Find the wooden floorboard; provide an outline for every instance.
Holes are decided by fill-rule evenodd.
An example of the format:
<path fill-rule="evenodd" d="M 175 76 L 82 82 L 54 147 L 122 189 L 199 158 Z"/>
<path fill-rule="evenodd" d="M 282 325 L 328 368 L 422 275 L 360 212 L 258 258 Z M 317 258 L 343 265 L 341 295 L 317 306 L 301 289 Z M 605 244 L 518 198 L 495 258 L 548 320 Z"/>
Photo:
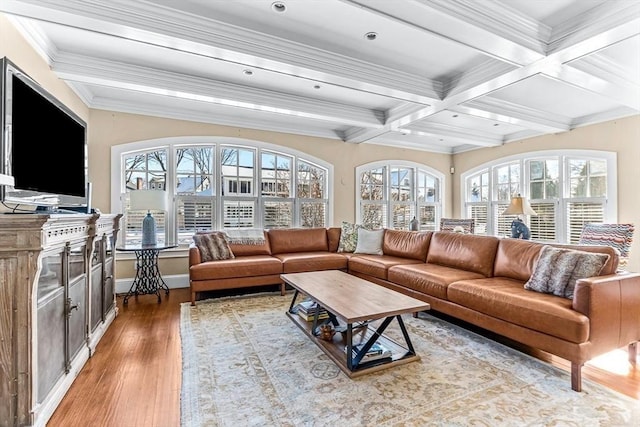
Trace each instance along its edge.
<path fill-rule="evenodd" d="M 122 307 L 122 297 L 117 297 L 119 314 L 98 345 L 95 353 L 88 361 L 60 404 L 47 425 L 51 427 L 122 426 L 171 427 L 180 425 L 181 354 L 179 325 L 180 315 L 180 303 L 190 301 L 189 289 L 172 289 L 169 296 L 162 295 L 162 301 L 159 305 L 155 296 L 144 296 L 129 299 L 128 307 Z M 640 400 L 640 372 L 626 361 L 626 351 L 620 350 L 598 359 L 583 368 L 583 377 L 604 385 L 619 392 Z M 564 360 L 545 353 L 506 342 L 519 349 L 570 372 L 570 364 Z"/>

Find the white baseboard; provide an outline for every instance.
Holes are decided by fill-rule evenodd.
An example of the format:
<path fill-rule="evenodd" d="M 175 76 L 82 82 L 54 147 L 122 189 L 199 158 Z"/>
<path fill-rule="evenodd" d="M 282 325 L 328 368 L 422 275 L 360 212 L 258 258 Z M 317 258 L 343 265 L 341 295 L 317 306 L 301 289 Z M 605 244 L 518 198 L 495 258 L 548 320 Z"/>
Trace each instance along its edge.
<path fill-rule="evenodd" d="M 90 356 L 89 346 L 83 346 L 71 362 L 69 373 L 62 376 L 54 386 L 42 403 L 35 405 L 32 413 L 34 418 L 33 423 L 33 427 L 45 427 L 48 421 L 51 417 L 75 379 Z M 37 390 L 37 384 L 34 384 L 35 389 Z"/>
<path fill-rule="evenodd" d="M 180 275 L 163 275 L 162 278 L 167 285 L 170 289 L 183 288 L 189 288 L 189 278 L 187 274 L 182 274 Z M 116 280 L 116 292 L 118 295 L 122 294 L 126 294 L 130 289 L 133 282 L 133 278 L 128 278 L 124 279 L 120 279 Z"/>

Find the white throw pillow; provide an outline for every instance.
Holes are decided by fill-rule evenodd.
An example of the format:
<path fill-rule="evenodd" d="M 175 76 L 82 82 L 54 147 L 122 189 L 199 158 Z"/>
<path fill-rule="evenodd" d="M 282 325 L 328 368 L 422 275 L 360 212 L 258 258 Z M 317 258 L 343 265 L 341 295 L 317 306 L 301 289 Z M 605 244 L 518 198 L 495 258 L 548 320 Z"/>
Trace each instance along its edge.
<path fill-rule="evenodd" d="M 369 254 L 382 255 L 383 253 L 382 247 L 384 234 L 384 229 L 374 230 L 367 230 L 363 228 L 358 228 L 358 234 L 357 245 L 354 253 L 359 254 Z"/>

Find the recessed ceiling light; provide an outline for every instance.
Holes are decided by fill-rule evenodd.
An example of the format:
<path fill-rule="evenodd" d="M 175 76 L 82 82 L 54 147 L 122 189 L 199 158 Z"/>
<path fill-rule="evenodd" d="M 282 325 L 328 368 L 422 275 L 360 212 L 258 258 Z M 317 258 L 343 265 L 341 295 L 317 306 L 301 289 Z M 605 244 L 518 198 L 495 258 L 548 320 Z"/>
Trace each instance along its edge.
<path fill-rule="evenodd" d="M 457 118 L 458 116 L 458 114 L 456 114 L 452 115 L 453 118 Z"/>
<path fill-rule="evenodd" d="M 243 74 L 249 76 L 253 75 L 253 71 L 248 69 L 244 69 L 246 70 L 243 70 Z"/>
<path fill-rule="evenodd" d="M 494 126 L 499 126 L 499 124 L 498 123 L 494 123 L 493 126 L 496 127 Z"/>
<path fill-rule="evenodd" d="M 317 84 L 312 87 L 315 89 L 320 89 L 321 87 L 321 86 Z"/>
<path fill-rule="evenodd" d="M 272 3 L 271 7 L 273 11 L 277 12 L 278 13 L 284 13 L 286 10 L 286 6 L 284 2 L 280 1 L 275 1 L 277 2 Z"/>
<path fill-rule="evenodd" d="M 378 36 L 379 35 L 375 32 L 367 32 L 364 36 L 365 39 L 371 41 L 376 40 Z"/>

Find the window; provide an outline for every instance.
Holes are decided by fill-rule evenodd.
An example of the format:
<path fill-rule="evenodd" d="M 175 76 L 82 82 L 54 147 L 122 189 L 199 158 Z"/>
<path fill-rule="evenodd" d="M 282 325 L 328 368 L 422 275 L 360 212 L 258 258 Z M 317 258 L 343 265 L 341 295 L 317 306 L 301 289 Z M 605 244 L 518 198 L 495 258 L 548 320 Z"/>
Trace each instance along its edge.
<path fill-rule="evenodd" d="M 359 185 L 356 190 L 357 208 L 356 217 L 358 222 L 368 227 L 379 228 L 408 229 L 410 221 L 415 217 L 420 221 L 420 230 L 435 230 L 442 208 L 441 183 L 445 177 L 440 173 L 420 164 L 399 161 L 393 162 L 375 163 L 358 167 L 356 171 Z"/>
<path fill-rule="evenodd" d="M 325 227 L 329 222 L 329 196 L 331 165 L 296 151 L 259 142 L 231 138 L 185 137 L 140 142 L 112 147 L 112 160 L 121 167 L 112 196 L 112 206 L 117 207 L 121 202 L 125 214 L 126 232 L 119 235 L 127 244 L 141 241 L 141 223 L 146 212 L 133 212 L 128 209 L 128 192 L 139 189 L 167 189 L 170 207 L 168 212 L 152 212 L 158 225 L 158 241 L 176 241 L 184 245 L 190 243 L 194 232 L 202 230 L 233 228 Z"/>
<path fill-rule="evenodd" d="M 167 174 L 167 149 L 159 149 L 157 150 L 150 150 L 129 155 L 123 158 L 123 182 L 127 192 L 133 190 L 149 190 L 154 189 L 163 190 L 166 188 Z M 127 242 L 136 243 L 140 243 L 142 235 L 142 222 L 147 213 L 146 211 L 133 211 L 129 210 L 129 199 L 127 196 L 124 201 L 127 214 L 124 220 L 124 237 Z M 150 211 L 155 220 L 160 243 L 165 242 L 163 238 L 166 225 L 166 214 L 162 211 Z"/>
<path fill-rule="evenodd" d="M 590 222 L 616 222 L 616 154 L 609 152 L 578 150 L 561 150 L 529 153 L 495 161 L 463 174 L 463 204 L 466 217 L 476 219 L 476 233 L 502 236 L 511 234 L 509 226 L 513 218 L 501 215 L 508 205 L 511 197 L 520 194 L 526 197 L 537 214 L 522 218 L 529 225 L 532 240 L 551 242 L 577 243 L 584 224 Z"/>

